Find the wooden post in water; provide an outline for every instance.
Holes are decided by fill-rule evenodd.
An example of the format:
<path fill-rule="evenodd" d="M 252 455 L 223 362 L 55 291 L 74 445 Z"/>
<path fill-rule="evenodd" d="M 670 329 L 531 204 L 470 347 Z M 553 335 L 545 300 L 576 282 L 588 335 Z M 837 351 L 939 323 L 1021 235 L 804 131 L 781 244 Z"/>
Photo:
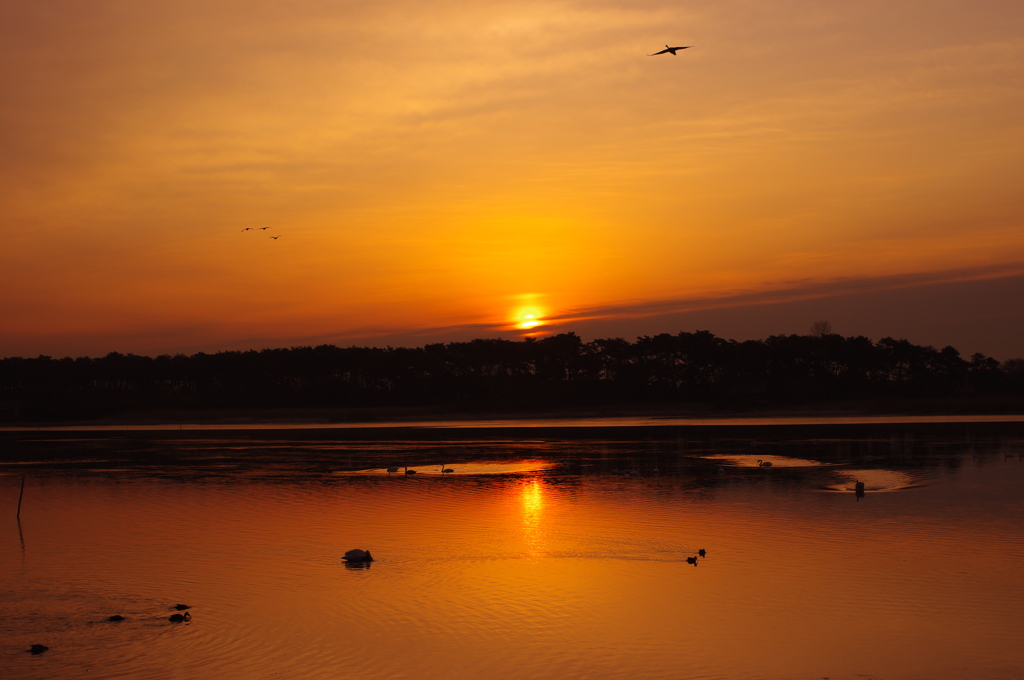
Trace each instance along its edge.
<path fill-rule="evenodd" d="M 17 518 L 20 523 L 20 513 L 24 491 L 26 476 L 23 474 L 23 478 L 20 492 L 16 518 Z"/>

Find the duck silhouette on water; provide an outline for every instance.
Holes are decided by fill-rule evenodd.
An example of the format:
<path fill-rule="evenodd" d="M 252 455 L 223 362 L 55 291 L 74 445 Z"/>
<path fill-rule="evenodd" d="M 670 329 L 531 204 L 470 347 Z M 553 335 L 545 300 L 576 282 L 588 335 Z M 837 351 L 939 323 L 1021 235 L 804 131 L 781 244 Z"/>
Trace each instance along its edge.
<path fill-rule="evenodd" d="M 47 646 L 39 644 L 32 644 L 29 650 L 25 650 L 30 654 L 35 655 L 41 654 L 49 649 Z"/>
<path fill-rule="evenodd" d="M 355 549 L 346 552 L 343 558 L 346 562 L 353 563 L 365 563 L 372 562 L 373 558 L 369 550 Z"/>
<path fill-rule="evenodd" d="M 188 611 L 183 614 L 177 613 L 172 615 L 167 619 L 171 622 L 178 623 L 190 621 L 192 617 Z"/>

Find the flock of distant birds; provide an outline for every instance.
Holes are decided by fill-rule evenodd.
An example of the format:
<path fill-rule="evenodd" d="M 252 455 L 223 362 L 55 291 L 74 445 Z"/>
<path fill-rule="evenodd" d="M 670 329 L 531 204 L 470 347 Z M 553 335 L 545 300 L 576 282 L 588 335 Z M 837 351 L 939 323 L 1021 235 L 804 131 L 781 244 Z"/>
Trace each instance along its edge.
<path fill-rule="evenodd" d="M 271 227 L 261 227 L 259 228 L 247 227 L 243 229 L 242 228 L 241 233 L 248 231 L 260 230 L 265 231 Z M 277 235 L 275 236 L 269 236 L 270 239 L 277 240 L 282 235 Z"/>
<path fill-rule="evenodd" d="M 190 612 L 186 611 L 192 608 L 188 605 L 182 604 L 177 604 L 170 608 L 178 612 L 168 616 L 168 621 L 172 623 L 181 623 L 190 621 L 192 617 Z M 34 644 L 26 651 L 33 655 L 42 654 L 51 648 L 41 644 Z M 127 617 L 117 614 L 108 617 L 105 621 L 115 623 L 126 621 Z"/>
<path fill-rule="evenodd" d="M 404 475 L 413 475 L 418 473 L 415 469 L 411 470 L 406 466 L 389 466 L 386 470 L 388 474 L 397 473 L 400 469 L 404 469 Z M 450 468 L 446 468 L 442 462 L 440 470 L 442 474 L 454 473 L 454 469 Z"/>
<path fill-rule="evenodd" d="M 402 470 L 404 475 L 409 476 L 417 474 L 417 470 L 411 469 L 407 466 L 397 466 L 393 465 L 386 468 L 386 471 L 389 476 Z M 640 472 L 633 468 L 624 471 L 617 469 L 613 470 L 612 474 L 620 475 L 628 477 L 636 477 L 640 475 Z M 865 489 L 865 483 L 858 480 L 855 484 L 854 490 L 858 497 L 863 496 Z M 773 463 L 770 461 L 758 459 L 755 465 L 759 468 L 767 469 L 772 467 Z M 456 472 L 453 468 L 446 468 L 444 463 L 442 463 L 439 471 L 444 475 Z M 660 469 L 654 468 L 651 472 L 652 475 L 660 475 Z M 725 467 L 718 467 L 718 474 L 725 474 Z M 347 560 L 350 561 L 358 562 L 361 560 Z"/>
<path fill-rule="evenodd" d="M 680 45 L 676 47 L 672 47 L 668 45 L 661 51 L 646 55 L 648 56 L 656 56 L 659 54 L 672 54 L 674 57 L 678 51 L 682 49 L 688 49 L 694 45 Z M 242 234 L 248 231 L 265 231 L 271 227 L 268 226 L 248 226 L 242 230 Z M 274 237 L 267 237 L 268 239 L 272 239 L 275 241 L 281 238 L 280 232 L 279 235 Z"/>

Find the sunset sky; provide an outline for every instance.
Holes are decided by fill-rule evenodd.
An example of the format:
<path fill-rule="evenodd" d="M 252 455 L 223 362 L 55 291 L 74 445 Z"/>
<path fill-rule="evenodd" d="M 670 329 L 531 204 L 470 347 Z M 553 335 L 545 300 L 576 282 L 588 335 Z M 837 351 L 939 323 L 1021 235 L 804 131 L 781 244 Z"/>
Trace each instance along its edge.
<path fill-rule="evenodd" d="M 326 343 L 394 345 L 576 331 L 587 339 L 703 329 L 738 340 L 805 331 L 823 317 L 842 335 L 891 336 L 1005 358 L 1024 355 L 1024 6 L 1020 0 L 924 1 L 743 0 L 697 1 L 313 0 L 11 0 L 0 9 L 0 356 L 185 353 Z M 666 44 L 693 48 L 650 58 Z"/>

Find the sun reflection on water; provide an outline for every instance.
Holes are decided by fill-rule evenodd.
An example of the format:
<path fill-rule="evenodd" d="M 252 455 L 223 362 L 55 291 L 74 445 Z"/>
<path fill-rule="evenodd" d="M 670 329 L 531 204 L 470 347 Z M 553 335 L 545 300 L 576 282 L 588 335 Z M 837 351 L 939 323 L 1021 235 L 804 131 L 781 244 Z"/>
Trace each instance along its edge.
<path fill-rule="evenodd" d="M 544 505 L 543 487 L 539 481 L 535 480 L 523 485 L 521 495 L 522 527 L 529 557 L 543 557 L 543 533 L 541 527 L 542 512 Z"/>

